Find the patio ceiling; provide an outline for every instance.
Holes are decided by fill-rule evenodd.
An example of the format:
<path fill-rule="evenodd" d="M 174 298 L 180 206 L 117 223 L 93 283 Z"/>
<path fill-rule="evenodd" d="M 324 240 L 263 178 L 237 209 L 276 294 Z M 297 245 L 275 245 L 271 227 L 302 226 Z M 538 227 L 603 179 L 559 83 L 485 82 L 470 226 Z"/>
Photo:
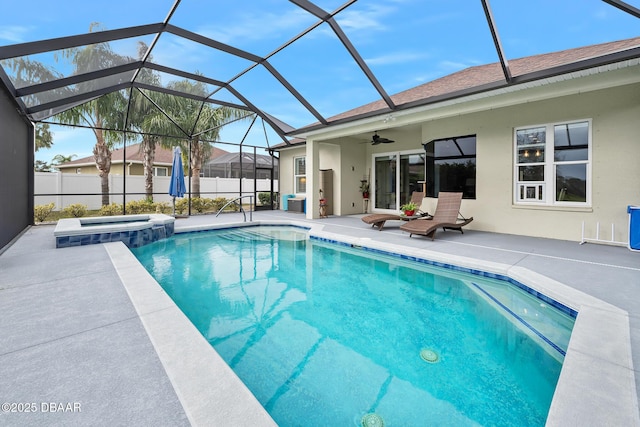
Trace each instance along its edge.
<path fill-rule="evenodd" d="M 24 115 L 34 122 L 60 123 L 56 114 L 119 90 L 128 101 L 142 96 L 151 102 L 151 92 L 192 99 L 204 104 L 241 108 L 261 119 L 263 126 L 259 127 L 269 147 L 268 135 L 275 136 L 275 144 L 288 144 L 296 129 L 312 124 L 315 129 L 362 118 L 357 115 L 344 119 L 339 114 L 366 104 L 380 102 L 384 111 L 392 112 L 433 102 L 428 98 L 405 104 L 396 102 L 391 95 L 477 64 L 500 63 L 502 85 L 514 85 L 522 81 L 509 65 L 516 58 L 621 39 L 640 35 L 640 8 L 620 0 L 594 0 L 542 1 L 550 10 L 539 10 L 539 2 L 523 2 L 478 0 L 465 2 L 410 0 L 390 2 L 327 0 L 254 0 L 221 4 L 186 0 L 111 0 L 107 9 L 102 2 L 80 2 L 71 5 L 37 0 L 28 3 L 29 10 L 39 15 L 31 19 L 32 28 L 47 21 L 65 24 L 46 28 L 46 40 L 29 39 L 41 31 L 18 31 L 7 37 L 8 28 L 16 28 L 15 15 L 6 9 L 0 19 L 0 78 Z M 78 74 L 64 59 L 70 50 L 92 45 L 108 46 L 119 58 Z M 535 72 L 537 80 L 582 68 L 585 64 L 570 63 Z M 610 26 L 597 33 L 598 17 L 604 13 L 616 16 L 626 31 Z M 170 83 L 185 79 L 206 88 L 206 94 L 185 92 Z M 42 65 L 46 73 L 21 73 L 16 65 L 21 61 Z M 556 32 L 555 42 L 541 47 L 537 43 L 540 33 Z M 610 62 L 611 57 L 590 58 L 589 67 Z M 630 50 L 625 59 L 640 57 L 639 49 Z M 580 37 L 564 37 L 564 31 L 578 32 Z M 151 73 L 159 77 L 151 83 L 143 78 Z M 126 120 L 117 130 L 127 130 Z M 514 10 L 520 19 L 513 23 Z M 555 22 L 565 23 L 560 30 Z M 242 144 L 243 140 L 225 142 Z M 6 40 L 19 41 L 7 45 Z M 184 137 L 191 136 L 186 128 Z"/>

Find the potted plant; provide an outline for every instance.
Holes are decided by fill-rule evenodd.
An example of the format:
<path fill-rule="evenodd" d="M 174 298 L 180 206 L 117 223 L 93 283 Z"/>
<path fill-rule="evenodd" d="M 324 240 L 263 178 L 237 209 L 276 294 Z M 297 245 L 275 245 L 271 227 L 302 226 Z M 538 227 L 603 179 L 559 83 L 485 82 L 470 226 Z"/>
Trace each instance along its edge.
<path fill-rule="evenodd" d="M 415 203 L 411 202 L 410 202 L 401 206 L 401 210 L 404 211 L 405 216 L 413 216 L 418 207 Z"/>
<path fill-rule="evenodd" d="M 369 184 L 366 180 L 362 180 L 361 183 L 360 188 L 363 198 L 368 199 L 369 197 Z"/>

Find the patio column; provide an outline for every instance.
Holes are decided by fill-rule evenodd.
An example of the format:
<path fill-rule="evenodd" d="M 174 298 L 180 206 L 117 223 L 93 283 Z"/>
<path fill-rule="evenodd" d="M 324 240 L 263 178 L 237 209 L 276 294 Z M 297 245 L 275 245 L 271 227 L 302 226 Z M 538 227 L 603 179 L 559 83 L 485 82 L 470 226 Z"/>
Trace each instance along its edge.
<path fill-rule="evenodd" d="M 318 204 L 319 202 L 319 171 L 320 167 L 319 162 L 319 143 L 311 139 L 307 139 L 306 144 L 306 210 L 306 219 L 319 219 L 319 213 Z"/>

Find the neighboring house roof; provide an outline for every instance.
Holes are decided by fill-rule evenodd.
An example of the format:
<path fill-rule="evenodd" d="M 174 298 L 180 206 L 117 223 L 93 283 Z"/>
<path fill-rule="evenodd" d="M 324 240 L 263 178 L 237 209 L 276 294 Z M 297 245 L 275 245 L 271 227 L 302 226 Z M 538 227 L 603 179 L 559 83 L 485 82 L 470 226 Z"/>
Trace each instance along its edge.
<path fill-rule="evenodd" d="M 227 153 L 220 156 L 212 159 L 207 162 L 207 165 L 215 165 L 238 164 L 240 163 L 240 153 L 237 152 L 233 153 Z M 257 154 L 257 159 L 256 164 L 259 166 L 267 166 L 271 167 L 272 163 L 272 157 L 267 155 Z M 242 162 L 245 164 L 253 164 L 254 160 L 254 155 L 251 153 L 242 153 Z M 279 159 L 275 158 L 275 164 L 277 165 Z"/>
<path fill-rule="evenodd" d="M 390 96 L 394 103 L 399 106 L 424 105 L 431 99 L 436 102 L 474 93 L 491 90 L 533 81 L 538 79 L 536 73 L 558 67 L 557 76 L 564 73 L 562 66 L 584 62 L 584 70 L 590 67 L 589 59 L 610 55 L 612 63 L 616 61 L 615 53 L 621 52 L 640 47 L 640 37 L 526 57 L 507 61 L 512 78 L 512 82 L 507 82 L 500 62 L 471 67 Z M 379 100 L 339 114 L 328 119 L 330 123 L 350 121 L 379 114 L 387 114 L 392 112 L 383 100 Z M 312 130 L 316 127 L 321 127 L 319 123 L 314 123 L 297 131 Z M 271 148 L 283 148 L 282 144 Z M 550 78 L 547 73 L 544 78 Z"/>
<path fill-rule="evenodd" d="M 155 151 L 154 162 L 153 164 L 157 166 L 171 166 L 173 159 L 173 150 L 157 146 Z M 140 144 L 134 144 L 126 147 L 126 161 L 132 163 L 142 163 L 143 159 L 143 154 L 140 150 Z M 94 156 L 90 156 L 64 163 L 55 167 L 57 168 L 66 168 L 83 166 L 95 164 Z M 125 152 L 124 148 L 120 148 L 113 151 L 112 152 L 111 160 L 112 164 L 122 163 Z M 211 158 L 215 158 L 227 154 L 228 152 L 217 147 L 213 147 Z"/>

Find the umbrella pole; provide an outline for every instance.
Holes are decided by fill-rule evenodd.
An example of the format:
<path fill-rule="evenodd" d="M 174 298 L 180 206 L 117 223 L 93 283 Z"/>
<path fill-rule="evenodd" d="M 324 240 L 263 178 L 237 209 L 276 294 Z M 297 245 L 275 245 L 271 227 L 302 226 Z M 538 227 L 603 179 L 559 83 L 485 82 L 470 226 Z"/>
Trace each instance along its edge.
<path fill-rule="evenodd" d="M 175 207 L 175 196 L 171 199 L 173 199 L 173 216 L 175 217 L 176 212 Z"/>

